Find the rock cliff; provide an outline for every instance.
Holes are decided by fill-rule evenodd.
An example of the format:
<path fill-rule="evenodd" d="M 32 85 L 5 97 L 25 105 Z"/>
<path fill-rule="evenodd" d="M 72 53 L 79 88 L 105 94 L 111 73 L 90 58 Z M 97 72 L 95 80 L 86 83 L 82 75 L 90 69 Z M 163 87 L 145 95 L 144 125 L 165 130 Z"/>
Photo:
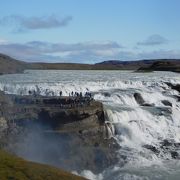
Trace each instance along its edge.
<path fill-rule="evenodd" d="M 115 150 L 119 148 L 115 140 L 111 138 L 113 134 L 109 133 L 111 125 L 105 123 L 103 107 L 102 103 L 96 101 L 88 98 L 60 97 L 27 96 L 7 95 L 0 91 L 0 145 L 22 157 L 37 161 L 38 162 L 51 164 L 67 170 L 75 170 L 80 171 L 84 169 L 89 169 L 95 172 L 99 172 L 105 168 L 108 167 L 117 161 Z M 39 151 L 42 151 L 43 160 L 37 156 Z M 28 153 L 23 151 L 28 145 Z M 35 151 L 33 157 L 28 155 Z M 47 144 L 51 144 L 50 148 Z M 28 137 L 30 133 L 31 138 Z M 15 151 L 19 148 L 18 152 Z M 50 143 L 54 141 L 54 144 Z"/>

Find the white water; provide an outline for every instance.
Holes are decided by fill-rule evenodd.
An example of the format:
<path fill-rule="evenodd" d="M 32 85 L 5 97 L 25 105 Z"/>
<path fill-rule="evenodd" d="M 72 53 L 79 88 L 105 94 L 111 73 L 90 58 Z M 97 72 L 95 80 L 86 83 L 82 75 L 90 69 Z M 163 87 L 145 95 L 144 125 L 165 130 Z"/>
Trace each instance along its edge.
<path fill-rule="evenodd" d="M 178 169 L 180 165 L 178 160 L 174 160 L 166 153 L 161 152 L 161 156 L 157 156 L 149 150 L 142 147 L 147 144 L 159 147 L 159 143 L 165 139 L 172 140 L 175 142 L 180 142 L 180 104 L 175 97 L 178 93 L 178 92 L 169 88 L 165 82 L 170 82 L 174 84 L 180 84 L 180 75 L 175 73 L 165 72 L 143 73 L 135 73 L 128 71 L 26 71 L 25 74 L 7 75 L 0 76 L 0 89 L 7 93 L 20 94 L 28 94 L 28 90 L 38 90 L 41 95 L 58 95 L 61 90 L 65 96 L 74 91 L 86 93 L 84 92 L 91 91 L 95 99 L 103 102 L 107 121 L 109 121 L 113 124 L 115 131 L 114 137 L 122 148 L 119 151 L 119 163 L 114 167 L 105 170 L 100 175 L 95 175 L 87 170 L 80 173 L 84 176 L 99 179 L 128 179 L 176 179 L 180 174 Z M 137 103 L 133 96 L 136 91 L 141 94 L 146 103 L 153 104 L 153 107 L 143 107 L 138 104 Z M 160 101 L 167 100 L 172 103 L 172 107 L 166 106 Z M 122 156 L 126 156 L 126 160 L 122 160 Z M 110 132 L 113 129 L 108 127 Z"/>

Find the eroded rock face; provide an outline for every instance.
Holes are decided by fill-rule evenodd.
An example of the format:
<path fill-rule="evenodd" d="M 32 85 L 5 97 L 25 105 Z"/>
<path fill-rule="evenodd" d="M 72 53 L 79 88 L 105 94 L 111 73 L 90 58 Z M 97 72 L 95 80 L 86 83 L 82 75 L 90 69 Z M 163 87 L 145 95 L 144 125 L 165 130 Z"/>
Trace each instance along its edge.
<path fill-rule="evenodd" d="M 7 131 L 8 125 L 7 124 L 7 120 L 3 117 L 0 117 L 0 134 L 4 132 L 6 129 Z"/>
<path fill-rule="evenodd" d="M 81 98 L 55 97 L 29 96 L 6 95 L 1 92 L 0 97 L 0 115 L 6 119 L 11 123 L 12 121 L 19 126 L 24 126 L 29 123 L 37 123 L 41 124 L 45 127 L 58 131 L 67 129 L 67 131 L 78 131 L 100 126 L 104 124 L 104 116 L 103 107 L 102 103 L 86 98 Z"/>
<path fill-rule="evenodd" d="M 37 96 L 26 96 L 6 95 L 1 92 L 0 99 L 1 107 L 0 109 L 2 117 L 0 124 L 3 128 L 7 127 L 8 141 L 7 149 L 18 155 L 30 160 L 49 164 L 70 170 L 77 170 L 89 169 L 95 172 L 99 172 L 117 162 L 115 150 L 119 148 L 116 142 L 110 134 L 112 128 L 109 124 L 105 124 L 103 107 L 102 103 L 93 100 L 89 101 L 85 98 L 82 104 L 80 100 L 74 103 L 74 100 L 70 99 L 55 97 L 54 98 Z M 41 156 L 37 154 L 41 151 Z"/>

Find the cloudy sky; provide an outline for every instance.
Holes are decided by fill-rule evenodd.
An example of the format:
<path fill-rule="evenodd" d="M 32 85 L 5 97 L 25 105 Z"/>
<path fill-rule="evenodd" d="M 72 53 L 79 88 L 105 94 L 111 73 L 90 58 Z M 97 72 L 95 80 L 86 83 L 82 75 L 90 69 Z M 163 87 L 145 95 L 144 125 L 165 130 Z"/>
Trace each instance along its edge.
<path fill-rule="evenodd" d="M 4 53 L 21 60 L 27 61 L 65 62 L 70 62 L 93 63 L 108 60 L 133 60 L 144 59 L 167 58 L 180 58 L 180 25 L 179 21 L 180 17 L 180 0 L 86 0 L 10 0 L 0 0 L 0 53 Z"/>

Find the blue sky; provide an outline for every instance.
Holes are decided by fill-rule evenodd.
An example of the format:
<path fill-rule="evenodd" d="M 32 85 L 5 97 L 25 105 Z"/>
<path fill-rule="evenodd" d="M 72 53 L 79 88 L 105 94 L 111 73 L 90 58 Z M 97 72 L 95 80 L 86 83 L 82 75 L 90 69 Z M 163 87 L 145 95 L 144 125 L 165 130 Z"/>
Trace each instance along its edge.
<path fill-rule="evenodd" d="M 0 52 L 4 53 L 21 60 L 30 61 L 70 62 L 93 63 L 111 59 L 122 60 L 152 59 L 159 58 L 180 58 L 180 25 L 179 21 L 180 17 L 180 13 L 179 9 L 180 5 L 180 0 L 86 0 L 23 0 L 0 0 Z"/>

